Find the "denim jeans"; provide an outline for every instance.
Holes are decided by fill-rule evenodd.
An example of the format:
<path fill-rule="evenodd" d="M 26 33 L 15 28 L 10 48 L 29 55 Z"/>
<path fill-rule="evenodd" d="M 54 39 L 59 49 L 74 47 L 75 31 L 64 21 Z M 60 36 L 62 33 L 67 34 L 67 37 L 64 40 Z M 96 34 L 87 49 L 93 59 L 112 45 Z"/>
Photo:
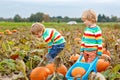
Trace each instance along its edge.
<path fill-rule="evenodd" d="M 48 62 L 53 62 L 55 57 L 64 49 L 65 45 L 65 43 L 61 43 L 63 44 L 56 45 L 52 45 L 52 47 L 49 51 L 49 52 L 46 56 L 46 57 L 48 60 Z"/>

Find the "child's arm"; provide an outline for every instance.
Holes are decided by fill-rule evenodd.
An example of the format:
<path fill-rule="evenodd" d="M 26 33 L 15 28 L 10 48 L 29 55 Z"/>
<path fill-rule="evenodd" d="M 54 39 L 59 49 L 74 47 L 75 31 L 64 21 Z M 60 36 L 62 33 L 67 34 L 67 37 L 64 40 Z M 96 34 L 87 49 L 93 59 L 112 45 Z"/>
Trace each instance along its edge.
<path fill-rule="evenodd" d="M 102 33 L 100 29 L 99 31 L 95 33 L 95 37 L 98 45 L 98 50 L 97 54 L 101 56 L 102 54 Z"/>
<path fill-rule="evenodd" d="M 83 52 L 84 50 L 84 36 L 83 34 L 81 45 L 80 52 Z"/>

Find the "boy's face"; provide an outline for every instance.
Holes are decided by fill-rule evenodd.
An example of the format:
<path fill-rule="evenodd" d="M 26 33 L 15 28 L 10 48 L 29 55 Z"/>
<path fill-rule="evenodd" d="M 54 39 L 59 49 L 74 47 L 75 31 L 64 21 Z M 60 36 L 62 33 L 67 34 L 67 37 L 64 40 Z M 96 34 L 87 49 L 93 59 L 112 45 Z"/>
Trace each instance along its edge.
<path fill-rule="evenodd" d="M 43 33 L 43 28 L 41 31 L 34 33 L 35 36 L 39 38 L 41 38 Z"/>
<path fill-rule="evenodd" d="M 92 24 L 92 22 L 86 19 L 82 21 L 84 22 L 83 23 L 87 26 L 91 26 Z"/>

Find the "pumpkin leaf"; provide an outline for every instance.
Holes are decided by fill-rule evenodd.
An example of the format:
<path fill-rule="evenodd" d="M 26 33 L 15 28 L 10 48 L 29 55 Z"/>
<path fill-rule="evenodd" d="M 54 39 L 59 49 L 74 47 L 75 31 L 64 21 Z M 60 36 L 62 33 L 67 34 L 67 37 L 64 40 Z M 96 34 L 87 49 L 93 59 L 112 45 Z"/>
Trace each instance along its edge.
<path fill-rule="evenodd" d="M 8 50 L 6 45 L 3 41 L 2 45 L 2 49 L 6 51 Z"/>
<path fill-rule="evenodd" d="M 112 72 L 116 73 L 117 72 L 120 70 L 120 64 L 117 64 L 112 70 Z"/>
<path fill-rule="evenodd" d="M 11 59 L 4 59 L 4 60 L 0 62 L 0 73 L 2 71 L 6 71 L 6 74 L 7 72 L 16 70 L 16 68 L 15 61 Z M 7 71 L 6 69 L 7 67 Z M 10 71 L 8 71 L 8 70 L 9 70 Z"/>

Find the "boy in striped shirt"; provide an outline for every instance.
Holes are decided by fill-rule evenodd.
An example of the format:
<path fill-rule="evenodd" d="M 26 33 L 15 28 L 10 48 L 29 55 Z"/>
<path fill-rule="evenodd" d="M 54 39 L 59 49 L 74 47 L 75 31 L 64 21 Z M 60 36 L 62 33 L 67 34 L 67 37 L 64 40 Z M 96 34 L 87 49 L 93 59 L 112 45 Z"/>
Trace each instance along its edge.
<path fill-rule="evenodd" d="M 96 24 L 97 20 L 97 16 L 95 12 L 92 10 L 87 10 L 85 11 L 84 11 L 81 18 L 82 18 L 82 20 L 87 27 L 85 28 L 84 33 L 82 39 L 80 51 L 83 52 L 80 54 L 83 54 L 85 59 L 85 62 L 92 62 L 95 58 L 96 56 L 100 55 L 101 57 L 102 53 L 102 32 L 99 26 L 97 25 Z"/>
<path fill-rule="evenodd" d="M 46 60 L 49 62 L 53 62 L 55 57 L 63 50 L 65 46 L 65 42 L 66 42 L 64 38 L 59 32 L 52 28 L 45 28 L 43 24 L 39 23 L 34 23 L 31 28 L 31 32 L 32 34 L 38 36 L 36 37 L 41 38 L 42 37 L 45 41 L 46 43 L 47 41 L 48 47 L 48 52 L 44 58 L 42 62 L 41 60 L 42 63 L 45 59 Z M 38 66 L 42 65 L 41 64 L 40 62 Z"/>

